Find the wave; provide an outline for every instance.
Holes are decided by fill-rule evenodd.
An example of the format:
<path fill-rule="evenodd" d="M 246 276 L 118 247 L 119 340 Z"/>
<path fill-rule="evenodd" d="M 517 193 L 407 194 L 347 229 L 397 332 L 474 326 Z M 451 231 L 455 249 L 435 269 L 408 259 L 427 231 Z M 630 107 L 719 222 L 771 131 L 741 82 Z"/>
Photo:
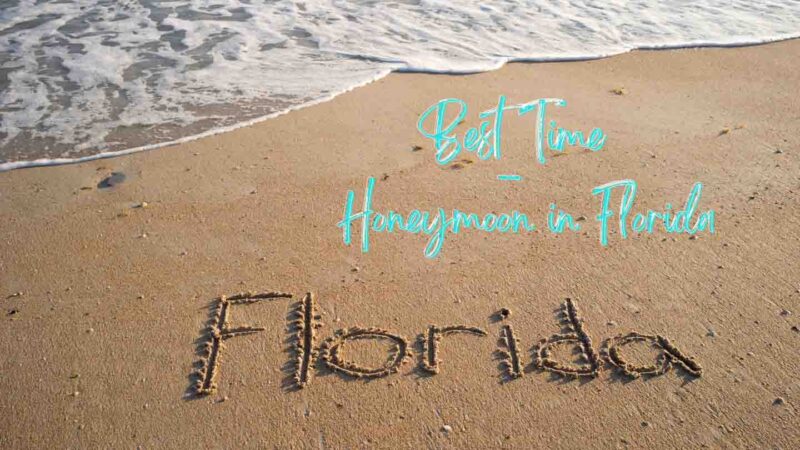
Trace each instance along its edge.
<path fill-rule="evenodd" d="M 78 2 L 27 0 L 0 0 L 0 171 L 32 166 L 77 162 L 157 148 L 241 127 L 328 99 L 396 71 L 459 74 L 489 71 L 513 61 L 536 62 L 602 58 L 638 49 L 749 45 L 800 37 L 800 2 L 786 0 L 754 2 L 749 0 L 684 2 L 632 1 L 489 1 L 478 3 L 463 1 L 283 1 L 205 0 L 183 1 L 131 0 L 86 0 Z"/>

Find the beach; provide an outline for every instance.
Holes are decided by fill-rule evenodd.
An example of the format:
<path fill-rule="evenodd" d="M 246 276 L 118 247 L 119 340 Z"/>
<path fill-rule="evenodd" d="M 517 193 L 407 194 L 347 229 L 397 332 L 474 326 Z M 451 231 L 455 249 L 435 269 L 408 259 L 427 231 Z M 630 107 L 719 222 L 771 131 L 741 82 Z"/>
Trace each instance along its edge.
<path fill-rule="evenodd" d="M 395 73 L 327 101 L 236 130 L 156 150 L 75 164 L 0 172 L 0 295 L 4 323 L 0 330 L 0 446 L 7 448 L 264 448 L 793 448 L 800 439 L 798 408 L 800 404 L 800 263 L 800 103 L 800 40 L 746 47 L 637 51 L 589 61 L 508 64 L 497 70 L 467 75 Z M 434 145 L 416 129 L 420 114 L 442 98 L 461 98 L 471 109 L 460 128 L 478 126 L 478 113 L 496 106 L 500 95 L 517 104 L 551 96 L 568 100 L 568 107 L 552 112 L 559 124 L 574 129 L 602 128 L 608 138 L 600 152 L 570 146 L 539 164 L 530 122 L 506 121 L 502 159 L 485 161 L 466 151 L 449 164 L 437 164 Z M 538 223 L 535 231 L 513 234 L 466 229 L 448 236 L 438 255 L 425 255 L 429 237 L 412 233 L 372 233 L 367 253 L 355 222 L 350 245 L 345 245 L 341 226 L 349 190 L 360 207 L 369 178 L 374 178 L 374 211 L 458 210 L 483 214 L 522 211 Z M 682 207 L 695 182 L 704 184 L 699 209 L 715 211 L 714 233 L 620 233 L 613 221 L 604 246 L 597 219 L 602 202 L 591 190 L 615 180 L 636 180 L 638 187 L 633 213 Z M 589 336 L 598 356 L 596 377 L 561 374 L 535 365 L 540 340 L 564 332 L 562 310 L 568 297 L 579 308 L 581 336 Z M 223 340 L 213 393 L 198 395 L 196 371 L 206 365 L 221 296 L 275 291 L 292 295 L 232 305 L 225 324 L 251 332 Z M 631 332 L 664 338 L 703 369 L 694 371 L 662 347 L 629 346 L 622 353 L 635 366 L 672 361 L 665 373 L 633 378 L 602 358 L 603 342 Z M 486 333 L 454 332 L 440 339 L 436 374 L 423 370 L 428 327 L 475 327 Z M 331 369 L 338 343 L 340 353 L 360 367 L 378 367 L 397 356 L 397 370 L 370 379 Z M 552 203 L 572 213 L 581 231 L 549 233 L 544 222 Z M 352 327 L 373 328 L 402 340 L 363 339 L 323 342 Z M 304 388 L 296 387 L 297 338 L 310 350 Z M 553 358 L 587 368 L 569 345 L 553 350 Z M 306 292 L 314 294 L 313 314 L 303 311 Z M 519 181 L 499 181 L 498 174 L 519 174 Z"/>

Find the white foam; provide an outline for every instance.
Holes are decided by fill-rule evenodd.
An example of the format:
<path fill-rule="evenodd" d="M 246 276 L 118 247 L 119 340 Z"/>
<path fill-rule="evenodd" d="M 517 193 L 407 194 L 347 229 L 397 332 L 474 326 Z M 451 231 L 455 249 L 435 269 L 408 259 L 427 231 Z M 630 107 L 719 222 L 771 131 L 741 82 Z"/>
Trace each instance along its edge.
<path fill-rule="evenodd" d="M 0 139 L 0 171 L 29 166 L 83 161 L 165 146 L 246 125 L 324 100 L 397 70 L 442 73 L 471 73 L 495 69 L 510 61 L 556 61 L 604 57 L 633 50 L 702 46 L 734 46 L 800 37 L 800 1 L 705 0 L 686 5 L 682 2 L 609 0 L 601 1 L 470 1 L 438 0 L 393 2 L 328 0 L 296 3 L 285 0 L 266 2 L 235 0 L 204 0 L 161 2 L 149 0 L 97 0 L 68 3 L 53 1 L 19 0 L 0 10 Z M 205 132 L 187 137 L 168 133 L 151 136 L 147 145 L 131 148 L 124 142 L 112 142 L 113 132 L 127 128 L 170 125 L 178 129 L 203 121 Z"/>

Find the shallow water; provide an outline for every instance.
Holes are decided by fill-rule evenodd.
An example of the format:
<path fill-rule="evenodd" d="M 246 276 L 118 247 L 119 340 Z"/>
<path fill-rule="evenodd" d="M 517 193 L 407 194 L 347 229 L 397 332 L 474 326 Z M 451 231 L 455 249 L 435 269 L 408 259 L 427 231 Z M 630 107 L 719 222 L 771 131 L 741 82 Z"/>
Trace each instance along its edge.
<path fill-rule="evenodd" d="M 605 0 L 601 1 L 371 1 L 196 0 L 188 1 L 124 0 L 0 0 L 0 169 L 71 160 L 150 146 L 235 126 L 326 99 L 397 70 L 464 73 L 491 70 L 511 60 L 551 60 L 602 57 L 635 49 L 703 45 L 734 45 L 784 39 L 800 35 L 800 1 L 782 0 L 754 2 L 750 0 L 679 2 Z"/>

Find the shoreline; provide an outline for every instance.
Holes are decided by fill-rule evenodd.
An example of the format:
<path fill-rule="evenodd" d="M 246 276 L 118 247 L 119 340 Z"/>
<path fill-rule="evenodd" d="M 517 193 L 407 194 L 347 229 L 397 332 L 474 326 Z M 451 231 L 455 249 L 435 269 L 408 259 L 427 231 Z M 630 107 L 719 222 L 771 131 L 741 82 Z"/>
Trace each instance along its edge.
<path fill-rule="evenodd" d="M 489 68 L 479 71 L 438 71 L 410 68 L 399 68 L 387 71 L 381 75 L 328 96 L 277 112 L 239 122 L 231 125 L 214 128 L 198 133 L 189 135 L 172 140 L 109 152 L 102 152 L 88 156 L 76 158 L 36 159 L 0 163 L 0 173 L 19 169 L 77 164 L 166 148 L 225 133 L 248 127 L 309 107 L 331 101 L 337 97 L 380 80 L 394 73 L 407 74 L 463 76 L 496 71 L 509 64 L 538 64 L 584 62 L 612 58 L 634 52 L 655 52 L 679 50 L 739 48 L 755 47 L 799 39 L 800 33 L 754 41 L 735 39 L 729 42 L 692 42 L 680 44 L 657 46 L 644 46 L 634 47 L 620 52 L 601 55 L 587 56 L 508 58 Z"/>
<path fill-rule="evenodd" d="M 167 151 L 149 151 L 83 163 L 9 171 L 0 175 L 0 299 L 4 324 L 0 329 L 0 410 L 0 447 L 158 448 L 163 447 L 412 448 L 787 447 L 798 441 L 800 277 L 800 136 L 795 92 L 800 83 L 799 39 L 751 47 L 628 53 L 611 58 L 571 63 L 510 64 L 496 71 L 464 76 L 394 74 L 320 104 L 236 130 L 176 145 Z M 466 152 L 447 165 L 438 165 L 435 144 L 416 129 L 420 114 L 442 98 L 460 98 L 472 109 L 456 134 L 481 126 L 478 113 L 497 105 L 502 94 L 513 104 L 558 96 L 570 105 L 550 112 L 564 130 L 602 129 L 608 137 L 601 152 L 569 145 L 538 163 L 531 115 L 504 122 L 502 159 L 488 161 Z M 360 230 L 353 229 L 353 245 L 345 247 L 340 222 L 351 190 L 359 207 L 367 179 L 375 178 L 374 211 L 524 211 L 533 219 L 547 218 L 550 203 L 582 220 L 579 231 L 539 232 L 534 239 L 470 229 L 449 237 L 436 260 L 423 256 L 426 235 L 374 233 L 367 254 L 359 249 Z M 631 214 L 686 200 L 691 185 L 703 183 L 700 211 L 714 210 L 715 234 L 621 234 L 610 224 L 608 247 L 597 245 L 602 235 L 593 188 L 627 178 L 639 184 Z M 218 308 L 223 297 L 238 302 L 223 314 Z M 618 208 L 622 191 L 615 190 L 609 208 Z"/>

